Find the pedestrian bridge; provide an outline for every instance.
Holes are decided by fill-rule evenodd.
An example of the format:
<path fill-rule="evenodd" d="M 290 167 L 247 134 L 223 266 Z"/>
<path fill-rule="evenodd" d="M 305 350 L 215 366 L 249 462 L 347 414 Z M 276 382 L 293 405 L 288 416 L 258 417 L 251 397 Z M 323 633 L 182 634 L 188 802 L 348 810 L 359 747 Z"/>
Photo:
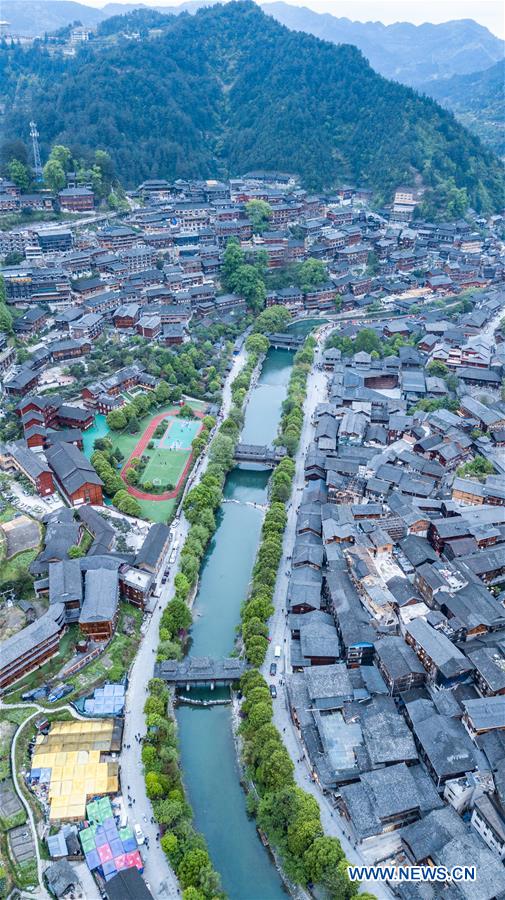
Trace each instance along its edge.
<path fill-rule="evenodd" d="M 302 347 L 305 341 L 305 337 L 294 334 L 286 333 L 271 333 L 267 335 L 271 347 L 278 349 L 298 350 Z"/>
<path fill-rule="evenodd" d="M 286 455 L 286 449 L 283 447 L 262 446 L 242 443 L 237 443 L 235 450 L 234 458 L 236 462 L 256 462 L 271 467 L 275 467 Z"/>
<path fill-rule="evenodd" d="M 213 689 L 218 686 L 225 686 L 239 680 L 246 670 L 247 666 L 245 660 L 237 658 L 213 659 L 209 657 L 193 657 L 189 656 L 182 661 L 168 660 L 155 664 L 154 676 L 176 687 L 184 688 L 188 691 L 193 687 L 209 687 Z"/>

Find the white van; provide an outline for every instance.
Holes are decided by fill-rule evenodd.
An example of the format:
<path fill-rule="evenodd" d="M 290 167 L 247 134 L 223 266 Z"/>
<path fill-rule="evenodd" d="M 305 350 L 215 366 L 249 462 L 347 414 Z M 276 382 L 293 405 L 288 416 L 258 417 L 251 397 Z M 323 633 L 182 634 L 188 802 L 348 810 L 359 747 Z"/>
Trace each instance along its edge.
<path fill-rule="evenodd" d="M 280 658 L 281 654 L 281 647 L 280 645 L 276 645 L 274 649 L 274 657 L 276 658 Z"/>
<path fill-rule="evenodd" d="M 134 826 L 134 831 L 137 843 L 139 846 L 144 844 L 145 840 L 143 832 L 139 824 L 137 822 Z"/>

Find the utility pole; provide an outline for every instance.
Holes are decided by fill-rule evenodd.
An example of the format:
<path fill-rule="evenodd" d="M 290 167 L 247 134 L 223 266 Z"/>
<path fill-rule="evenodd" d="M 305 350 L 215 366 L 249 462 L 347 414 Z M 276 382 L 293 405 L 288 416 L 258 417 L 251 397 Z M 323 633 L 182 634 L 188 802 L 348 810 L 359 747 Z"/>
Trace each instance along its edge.
<path fill-rule="evenodd" d="M 35 179 L 38 183 L 43 181 L 43 174 L 38 140 L 39 134 L 36 123 L 35 121 L 30 121 L 30 135 L 32 140 L 32 144 L 34 164 Z"/>

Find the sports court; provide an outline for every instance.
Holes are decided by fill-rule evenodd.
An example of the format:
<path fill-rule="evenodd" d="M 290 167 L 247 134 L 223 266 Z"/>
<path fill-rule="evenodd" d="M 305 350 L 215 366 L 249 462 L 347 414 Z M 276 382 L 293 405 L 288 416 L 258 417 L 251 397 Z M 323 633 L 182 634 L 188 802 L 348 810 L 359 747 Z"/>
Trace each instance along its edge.
<path fill-rule="evenodd" d="M 181 477 L 191 452 L 191 443 L 201 427 L 201 422 L 197 420 L 188 420 L 168 415 L 162 422 L 167 425 L 165 432 L 161 438 L 154 440 L 155 449 L 148 451 L 149 461 L 142 475 L 142 483 L 151 482 L 157 486 L 176 485 Z"/>
<path fill-rule="evenodd" d="M 190 451 L 192 442 L 201 427 L 201 422 L 198 420 L 190 420 L 169 416 L 163 421 L 167 421 L 167 428 L 164 435 L 157 442 L 158 449 L 171 450 L 183 450 Z"/>

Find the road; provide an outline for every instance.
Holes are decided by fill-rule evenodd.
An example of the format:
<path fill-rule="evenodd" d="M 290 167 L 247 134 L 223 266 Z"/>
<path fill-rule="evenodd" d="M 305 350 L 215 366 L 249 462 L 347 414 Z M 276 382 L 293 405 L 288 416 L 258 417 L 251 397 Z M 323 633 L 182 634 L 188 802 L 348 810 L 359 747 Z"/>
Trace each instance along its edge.
<path fill-rule="evenodd" d="M 270 651 L 262 667 L 262 673 L 269 683 L 275 682 L 278 692 L 277 699 L 273 702 L 275 724 L 279 731 L 295 766 L 294 777 L 299 786 L 316 798 L 320 808 L 321 819 L 325 834 L 338 838 L 349 861 L 353 864 L 362 865 L 367 863 L 350 840 L 343 820 L 319 787 L 310 777 L 310 767 L 305 757 L 299 734 L 291 718 L 283 674 L 291 672 L 289 653 L 290 641 L 286 613 L 286 601 L 291 557 L 295 541 L 297 509 L 305 483 L 304 474 L 305 454 L 314 434 L 313 415 L 317 405 L 327 400 L 327 374 L 317 366 L 322 360 L 324 339 L 333 328 L 331 324 L 318 330 L 315 335 L 318 341 L 313 368 L 309 376 L 304 411 L 304 419 L 296 464 L 292 495 L 287 512 L 288 519 L 283 541 L 283 554 L 279 568 L 274 596 L 275 611 L 269 623 Z M 389 900 L 392 895 L 386 886 L 363 882 L 361 889 L 369 891 L 380 900 Z M 274 660 L 274 647 L 279 644 L 284 651 L 275 677 L 269 676 L 269 666 Z"/>
<path fill-rule="evenodd" d="M 176 560 L 170 565 L 170 574 L 166 583 L 159 588 L 161 595 L 152 611 L 140 646 L 129 675 L 129 684 L 126 700 L 125 723 L 123 738 L 123 748 L 120 761 L 122 791 L 126 799 L 128 792 L 134 799 L 131 814 L 131 823 L 138 823 L 149 840 L 149 849 L 142 848 L 145 864 L 144 876 L 156 900 L 180 897 L 177 880 L 156 838 L 158 826 L 150 822 L 154 812 L 145 792 L 141 754 L 142 743 L 135 736 L 145 736 L 146 730 L 143 708 L 145 702 L 148 682 L 152 676 L 158 642 L 159 625 L 163 609 L 173 596 L 175 575 L 177 574 L 179 555 L 190 526 L 181 512 L 169 553 L 178 541 Z M 224 384 L 220 417 L 225 418 L 231 407 L 231 384 L 245 363 L 246 353 L 243 349 L 234 360 L 233 366 Z M 186 490 L 198 483 L 207 466 L 208 458 L 207 454 L 197 462 L 188 482 Z M 168 561 L 166 559 L 160 570 L 159 581 Z"/>

